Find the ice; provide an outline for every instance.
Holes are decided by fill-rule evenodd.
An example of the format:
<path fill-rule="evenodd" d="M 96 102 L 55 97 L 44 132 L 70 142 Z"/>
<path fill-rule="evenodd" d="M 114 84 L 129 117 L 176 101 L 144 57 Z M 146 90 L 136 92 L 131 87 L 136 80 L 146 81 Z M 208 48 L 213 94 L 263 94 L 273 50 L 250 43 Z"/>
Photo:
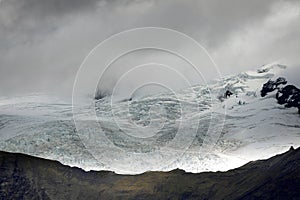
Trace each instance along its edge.
<path fill-rule="evenodd" d="M 190 172 L 215 171 L 223 171 L 238 167 L 250 161 L 269 157 L 288 150 L 291 145 L 297 148 L 300 144 L 300 118 L 295 108 L 288 109 L 278 105 L 272 95 L 262 98 L 259 93 L 263 83 L 279 74 L 284 70 L 289 70 L 285 66 L 277 64 L 269 64 L 252 71 L 244 72 L 237 75 L 225 77 L 206 86 L 198 85 L 178 91 L 176 94 L 162 93 L 155 95 L 137 98 L 130 101 L 125 100 L 111 103 L 108 97 L 94 102 L 92 106 L 96 113 L 97 118 L 90 117 L 89 108 L 83 107 L 78 110 L 74 109 L 77 119 L 75 127 L 73 116 L 72 105 L 50 95 L 36 94 L 19 97 L 0 97 L 0 150 L 24 153 L 45 158 L 57 160 L 68 165 L 81 167 L 86 170 L 112 170 L 118 173 L 134 174 L 152 170 L 161 170 L 165 171 L 180 168 Z M 227 89 L 235 94 L 226 99 L 222 97 Z"/>

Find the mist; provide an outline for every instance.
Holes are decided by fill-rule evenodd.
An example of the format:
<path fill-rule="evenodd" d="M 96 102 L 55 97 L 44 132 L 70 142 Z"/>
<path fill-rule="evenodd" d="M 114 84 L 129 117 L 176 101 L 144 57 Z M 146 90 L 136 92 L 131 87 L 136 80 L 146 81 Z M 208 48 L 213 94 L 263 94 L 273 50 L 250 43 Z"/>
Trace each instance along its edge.
<path fill-rule="evenodd" d="M 270 1 L 266 0 L 242 1 L 231 0 L 227 1 L 195 0 L 186 1 L 180 0 L 168 0 L 164 1 L 152 0 L 112 0 L 90 0 L 86 1 L 60 0 L 41 1 L 35 0 L 1 0 L 0 5 L 0 96 L 9 95 L 20 95 L 28 93 L 49 93 L 70 98 L 77 71 L 85 58 L 94 47 L 112 35 L 129 29 L 141 27 L 163 27 L 179 31 L 193 38 L 206 49 L 219 68 L 222 75 L 226 75 L 236 73 L 270 63 L 275 62 L 288 65 L 291 69 L 286 75 L 288 80 L 299 86 L 298 74 L 300 63 L 298 54 L 300 50 L 300 1 Z M 179 59 L 164 52 L 141 51 L 131 54 L 116 61 L 107 73 L 101 83 L 105 90 L 112 91 L 120 76 L 133 67 L 140 64 L 164 60 L 175 69 L 181 72 L 194 84 L 202 84 L 206 82 L 192 77 L 193 73 L 187 64 Z M 132 85 L 146 77 L 157 77 L 157 71 L 148 70 L 137 74 L 132 74 L 127 82 L 122 84 L 122 91 L 126 97 L 131 92 Z M 175 89 L 180 89 L 186 87 L 185 82 L 178 81 L 178 77 L 167 72 L 160 72 L 159 77 L 163 77 Z M 218 77 L 207 76 L 207 81 Z M 206 72 L 205 66 L 200 71 Z"/>

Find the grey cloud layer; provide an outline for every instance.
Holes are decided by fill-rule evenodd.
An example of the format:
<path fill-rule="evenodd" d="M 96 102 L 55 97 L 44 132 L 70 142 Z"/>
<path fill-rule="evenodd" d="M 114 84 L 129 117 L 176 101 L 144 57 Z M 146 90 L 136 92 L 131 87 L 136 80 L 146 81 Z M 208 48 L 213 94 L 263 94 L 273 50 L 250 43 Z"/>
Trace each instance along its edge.
<path fill-rule="evenodd" d="M 296 25 L 300 23 L 299 14 L 300 4 L 296 1 L 279 1 L 259 0 L 249 1 L 231 0 L 227 1 L 205 0 L 167 0 L 163 1 L 153 0 L 90 0 L 86 1 L 76 0 L 3 0 L 0 5 L 0 94 L 14 94 L 39 91 L 46 92 L 53 92 L 66 91 L 70 93 L 76 72 L 83 59 L 94 46 L 112 34 L 131 28 L 146 26 L 160 26 L 181 31 L 191 36 L 207 48 L 217 62 L 224 74 L 233 73 L 278 60 L 299 68 L 299 62 L 298 55 L 300 43 L 299 34 L 300 28 Z"/>

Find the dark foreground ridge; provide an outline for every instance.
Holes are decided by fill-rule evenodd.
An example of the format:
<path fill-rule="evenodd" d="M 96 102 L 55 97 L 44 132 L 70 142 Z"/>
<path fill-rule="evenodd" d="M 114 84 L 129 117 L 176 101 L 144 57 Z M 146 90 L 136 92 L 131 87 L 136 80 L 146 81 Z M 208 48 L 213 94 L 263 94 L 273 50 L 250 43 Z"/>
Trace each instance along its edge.
<path fill-rule="evenodd" d="M 278 155 L 266 160 L 251 162 L 239 168 L 225 172 L 211 172 L 195 174 L 185 172 L 181 170 L 175 170 L 168 172 L 149 172 L 139 175 L 119 175 L 112 172 L 104 171 L 94 172 L 96 171 L 86 172 L 78 168 L 73 168 L 63 165 L 58 162 L 34 157 L 22 154 L 12 153 L 0 152 L 0 199 L 51 199 L 55 200 L 68 199 L 180 199 L 300 199 L 300 148 L 294 150 L 292 147 L 288 152 Z"/>

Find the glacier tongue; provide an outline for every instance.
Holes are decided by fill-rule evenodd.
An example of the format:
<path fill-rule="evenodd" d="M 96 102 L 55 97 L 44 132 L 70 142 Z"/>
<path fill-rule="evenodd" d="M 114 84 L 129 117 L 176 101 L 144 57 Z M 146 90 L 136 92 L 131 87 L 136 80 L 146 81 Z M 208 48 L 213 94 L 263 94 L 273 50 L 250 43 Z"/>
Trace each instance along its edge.
<path fill-rule="evenodd" d="M 285 152 L 291 145 L 296 147 L 300 146 L 300 119 L 295 109 L 286 109 L 276 103 L 275 99 L 270 96 L 262 98 L 258 95 L 263 83 L 269 79 L 277 76 L 281 71 L 286 70 L 285 65 L 271 64 L 262 67 L 255 71 L 249 71 L 215 81 L 206 86 L 198 85 L 180 91 L 175 94 L 164 93 L 137 99 L 130 101 L 110 102 L 109 97 L 96 101 L 92 106 L 96 112 L 97 119 L 89 117 L 88 107 L 76 110 L 76 127 L 73 120 L 72 105 L 65 102 L 59 102 L 53 97 L 42 95 L 33 95 L 15 98 L 0 98 L 0 150 L 15 152 L 19 152 L 56 160 L 68 165 L 81 167 L 86 170 L 112 170 L 118 173 L 127 173 L 131 174 L 140 173 L 150 170 L 168 170 L 179 168 L 192 172 L 227 170 L 240 166 L 251 160 L 267 158 L 277 153 Z M 226 99 L 222 97 L 227 89 L 235 94 Z"/>

